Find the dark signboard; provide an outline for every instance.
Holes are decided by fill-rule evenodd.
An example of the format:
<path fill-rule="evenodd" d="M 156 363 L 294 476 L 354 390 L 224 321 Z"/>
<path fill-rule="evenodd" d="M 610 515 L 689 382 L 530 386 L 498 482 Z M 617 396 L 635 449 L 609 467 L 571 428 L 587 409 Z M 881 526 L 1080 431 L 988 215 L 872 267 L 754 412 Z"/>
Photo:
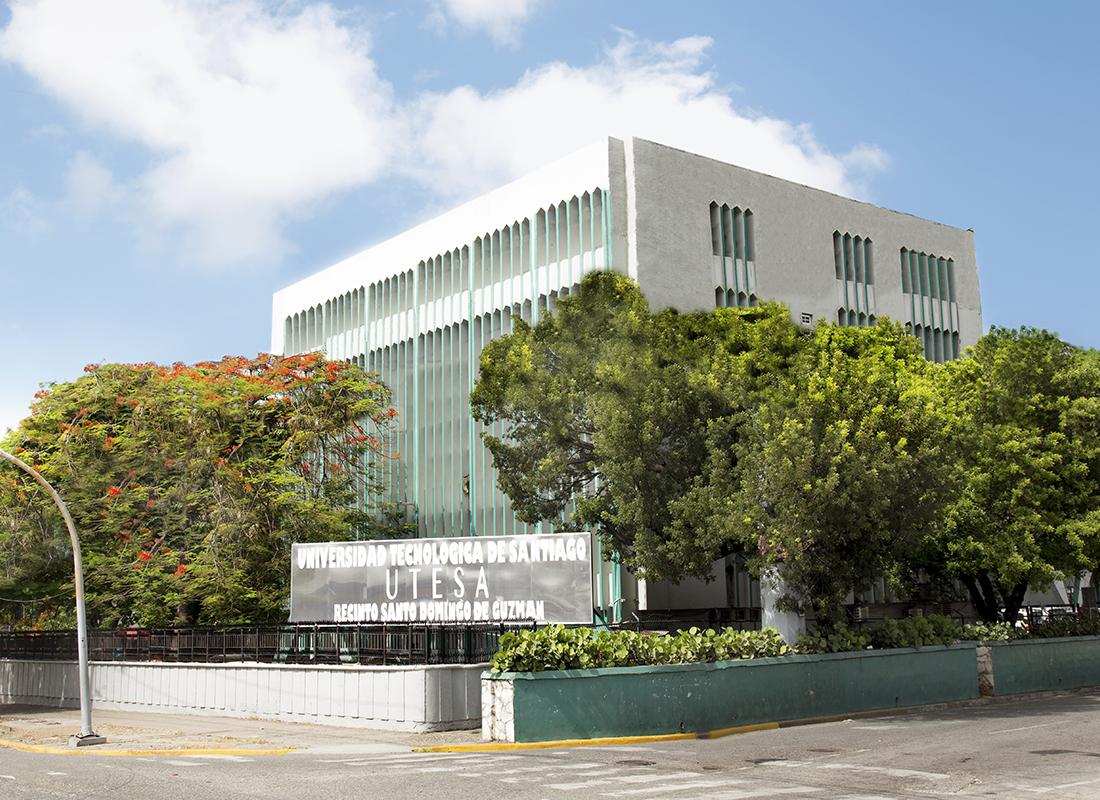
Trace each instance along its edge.
<path fill-rule="evenodd" d="M 591 534 L 586 532 L 512 536 L 439 538 L 307 544 L 293 544 L 291 572 L 291 622 L 323 622 L 461 624 L 531 621 L 550 623 L 592 623 L 592 563 Z"/>

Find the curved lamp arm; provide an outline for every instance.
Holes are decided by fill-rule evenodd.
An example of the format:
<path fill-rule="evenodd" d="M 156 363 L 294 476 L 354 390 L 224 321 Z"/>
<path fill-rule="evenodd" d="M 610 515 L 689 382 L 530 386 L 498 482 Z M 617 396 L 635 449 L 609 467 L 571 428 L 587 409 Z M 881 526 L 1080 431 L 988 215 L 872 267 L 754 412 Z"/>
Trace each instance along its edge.
<path fill-rule="evenodd" d="M 91 717 L 91 704 L 87 639 L 87 628 L 85 608 L 83 572 L 81 550 L 74 523 L 68 510 L 58 493 L 39 473 L 17 457 L 0 450 L 0 459 L 8 462 L 30 475 L 39 485 L 47 491 L 60 511 L 67 527 L 72 546 L 75 577 L 76 608 L 78 635 L 78 659 L 81 723 L 81 731 L 79 739 L 89 741 L 77 743 L 91 743 L 102 738 L 95 735 L 92 730 Z"/>

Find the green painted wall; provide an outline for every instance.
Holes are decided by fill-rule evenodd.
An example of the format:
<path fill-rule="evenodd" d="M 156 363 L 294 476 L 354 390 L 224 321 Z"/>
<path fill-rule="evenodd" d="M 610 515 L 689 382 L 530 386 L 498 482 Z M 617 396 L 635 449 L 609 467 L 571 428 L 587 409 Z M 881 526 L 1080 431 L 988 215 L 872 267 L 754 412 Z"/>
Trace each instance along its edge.
<path fill-rule="evenodd" d="M 514 681 L 515 741 L 522 742 L 594 737 L 706 731 L 732 726 L 978 698 L 975 644 L 940 647 L 734 661 L 703 664 L 529 673 L 507 673 L 497 678 Z"/>
<path fill-rule="evenodd" d="M 996 695 L 1005 695 L 1100 686 L 1100 637 L 1074 637 L 1070 638 L 1044 639 L 991 643 L 992 663 Z"/>

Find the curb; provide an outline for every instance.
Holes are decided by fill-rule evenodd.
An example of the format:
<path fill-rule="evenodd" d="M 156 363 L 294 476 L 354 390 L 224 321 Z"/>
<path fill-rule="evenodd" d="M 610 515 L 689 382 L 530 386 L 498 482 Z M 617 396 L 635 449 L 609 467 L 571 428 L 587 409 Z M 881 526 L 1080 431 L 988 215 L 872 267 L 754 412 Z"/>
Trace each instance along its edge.
<path fill-rule="evenodd" d="M 413 752 L 431 753 L 429 752 L 485 752 L 546 749 L 595 746 L 641 744 L 668 741 L 716 739 L 732 735 L 764 730 L 775 730 L 782 726 L 775 721 L 716 729 L 704 732 L 663 734 L 560 740 L 518 743 L 502 742 L 414 747 Z"/>
<path fill-rule="evenodd" d="M 839 714 L 743 725 L 700 732 L 559 740 L 523 743 L 495 742 L 417 747 L 412 748 L 412 752 L 484 752 L 562 748 L 593 746 L 641 744 L 654 742 L 688 740 L 707 740 L 756 731 L 782 729 L 850 720 L 899 716 L 916 713 L 993 705 L 1015 701 L 1079 694 L 1095 693 L 1098 687 L 1085 687 L 1076 689 L 1050 691 L 978 698 L 923 705 L 869 710 Z"/>
<path fill-rule="evenodd" d="M 258 755 L 262 756 L 281 755 L 295 752 L 298 748 L 260 749 L 232 748 L 192 748 L 112 750 L 91 748 L 83 749 L 46 745 L 39 745 L 0 739 L 0 747 L 23 752 L 57 755 L 73 755 L 119 757 L 191 756 L 212 755 L 237 756 Z"/>

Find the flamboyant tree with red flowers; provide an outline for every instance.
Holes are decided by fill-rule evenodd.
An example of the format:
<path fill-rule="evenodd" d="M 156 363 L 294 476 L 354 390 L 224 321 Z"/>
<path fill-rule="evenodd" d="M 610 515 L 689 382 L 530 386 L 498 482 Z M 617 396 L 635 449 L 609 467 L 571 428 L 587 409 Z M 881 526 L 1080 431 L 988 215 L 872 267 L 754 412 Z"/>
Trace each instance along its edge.
<path fill-rule="evenodd" d="M 31 413 L 0 445 L 39 470 L 63 495 L 77 525 L 84 555 L 90 620 L 97 625 L 161 625 L 181 620 L 217 623 L 285 620 L 288 595 L 289 552 L 292 542 L 336 540 L 395 532 L 382 504 L 381 465 L 392 456 L 385 443 L 396 416 L 386 386 L 354 365 L 311 355 L 236 357 L 191 365 L 91 364 L 79 380 L 47 387 L 37 394 Z M 0 470 L 0 599 L 0 621 L 62 626 L 72 618 L 71 563 L 65 527 L 49 500 L 28 478 L 13 470 Z"/>

